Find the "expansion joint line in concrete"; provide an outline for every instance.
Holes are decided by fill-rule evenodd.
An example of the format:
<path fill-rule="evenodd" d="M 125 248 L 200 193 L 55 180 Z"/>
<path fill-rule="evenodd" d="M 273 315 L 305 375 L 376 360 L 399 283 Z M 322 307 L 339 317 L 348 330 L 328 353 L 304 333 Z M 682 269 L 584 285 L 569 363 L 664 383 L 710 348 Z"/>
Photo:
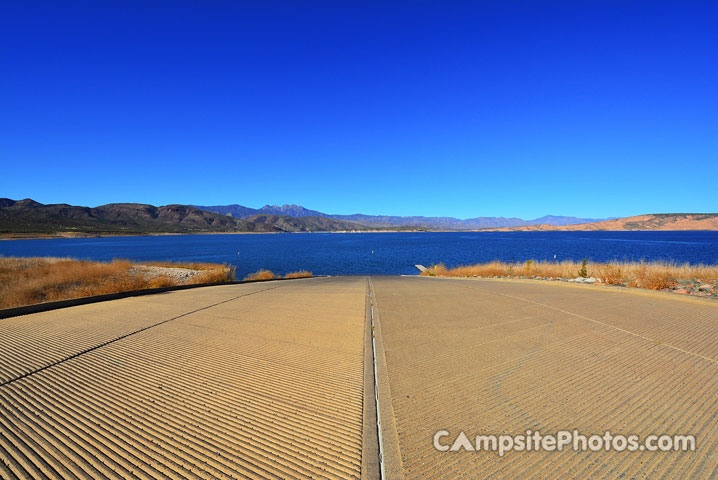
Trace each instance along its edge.
<path fill-rule="evenodd" d="M 102 343 L 93 346 L 80 351 L 56 361 L 0 383 L 0 387 L 4 387 L 17 381 L 28 377 L 83 355 L 131 336 L 178 319 L 210 308 L 236 300 L 240 298 L 282 287 L 282 284 L 277 286 L 241 295 L 209 305 L 197 309 L 147 326 L 130 332 Z"/>
<path fill-rule="evenodd" d="M 389 379 L 385 346 L 383 339 L 380 308 L 371 277 L 369 278 L 370 306 L 369 310 L 372 332 L 372 343 L 374 363 L 375 391 L 378 435 L 381 459 L 379 473 L 383 479 L 403 479 L 404 475 L 396 425 Z"/>
<path fill-rule="evenodd" d="M 380 478 L 386 479 L 384 457 L 383 438 L 380 409 L 378 390 L 376 353 L 375 330 L 374 312 L 375 300 L 373 286 L 370 279 L 368 279 L 368 289 L 370 308 L 370 323 L 371 331 L 372 353 L 372 357 L 374 373 L 374 389 L 376 409 L 376 418 L 378 442 L 378 449 L 380 472 Z"/>

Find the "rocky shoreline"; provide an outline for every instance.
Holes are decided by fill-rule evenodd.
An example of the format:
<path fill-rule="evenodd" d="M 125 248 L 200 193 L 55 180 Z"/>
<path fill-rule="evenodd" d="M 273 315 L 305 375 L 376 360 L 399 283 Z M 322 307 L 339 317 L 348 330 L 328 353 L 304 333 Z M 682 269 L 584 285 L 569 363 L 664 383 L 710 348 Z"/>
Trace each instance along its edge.
<path fill-rule="evenodd" d="M 694 279 L 690 280 L 684 280 L 676 282 L 672 287 L 664 290 L 665 291 L 670 291 L 677 294 L 704 296 L 718 298 L 718 282 L 714 281 L 702 281 L 698 279 Z"/>
<path fill-rule="evenodd" d="M 149 279 L 160 277 L 169 277 L 174 280 L 180 282 L 186 282 L 198 275 L 205 273 L 205 271 L 193 269 L 177 267 L 165 267 L 142 265 L 135 265 L 129 270 L 133 273 L 143 275 Z"/>

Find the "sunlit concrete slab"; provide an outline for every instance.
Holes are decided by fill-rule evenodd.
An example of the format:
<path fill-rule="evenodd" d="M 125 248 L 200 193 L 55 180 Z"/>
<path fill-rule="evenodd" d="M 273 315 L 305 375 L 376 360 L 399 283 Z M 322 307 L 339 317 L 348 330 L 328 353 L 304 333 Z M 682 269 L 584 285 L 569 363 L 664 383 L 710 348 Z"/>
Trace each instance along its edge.
<path fill-rule="evenodd" d="M 6 381 L 0 388 L 0 478 L 359 478 L 361 474 L 364 388 L 365 277 L 287 281 L 203 288 L 58 310 L 0 321 L 1 363 L 16 367 L 5 371 Z M 20 379 L 12 376 L 18 372 L 31 372 Z M 17 355 L 17 345 L 23 345 L 23 355 Z"/>
<path fill-rule="evenodd" d="M 373 277 L 377 330 L 385 358 L 389 405 L 378 405 L 386 413 L 385 444 L 396 444 L 395 457 L 385 459 L 394 476 L 409 478 L 715 478 L 718 466 L 718 305 L 715 301 L 677 298 L 664 293 L 569 285 L 554 282 Z M 568 429 L 588 436 L 609 431 L 615 435 L 688 434 L 696 436 L 696 451 L 647 452 L 607 451 L 507 451 L 502 457 L 495 451 L 465 449 L 457 442 L 457 451 L 449 451 L 463 431 L 475 449 L 477 435 L 522 435 L 528 430 L 549 434 Z M 433 444 L 436 432 L 447 432 L 438 436 L 438 448 Z"/>

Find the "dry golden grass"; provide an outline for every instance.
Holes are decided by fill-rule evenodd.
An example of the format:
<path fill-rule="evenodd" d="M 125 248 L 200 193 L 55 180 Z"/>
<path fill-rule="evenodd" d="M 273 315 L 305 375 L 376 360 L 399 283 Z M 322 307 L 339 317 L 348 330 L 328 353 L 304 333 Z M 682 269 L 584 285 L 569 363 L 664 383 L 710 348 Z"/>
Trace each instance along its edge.
<path fill-rule="evenodd" d="M 284 277 L 285 279 L 302 278 L 307 278 L 312 277 L 312 273 L 308 271 L 301 271 L 287 273 Z"/>
<path fill-rule="evenodd" d="M 188 283 L 191 284 L 214 283 L 229 282 L 235 280 L 234 273 L 234 268 L 224 265 L 216 265 L 221 268 L 209 269 L 205 269 L 200 273 L 194 276 Z"/>
<path fill-rule="evenodd" d="M 659 290 L 670 287 L 677 282 L 685 280 L 718 281 L 718 266 L 679 264 L 660 262 L 621 262 L 595 263 L 589 262 L 586 266 L 588 276 L 595 278 L 601 283 Z M 553 262 L 544 262 L 530 261 L 519 263 L 494 262 L 448 268 L 443 263 L 430 267 L 428 271 L 421 275 L 453 277 L 539 277 L 554 279 L 563 278 L 578 278 L 583 263 L 573 261 Z"/>
<path fill-rule="evenodd" d="M 126 260 L 115 260 L 111 262 L 96 262 L 63 258 L 28 258 L 0 257 L 0 308 L 4 308 L 97 295 L 186 284 L 195 284 L 221 282 L 233 280 L 233 270 L 230 266 L 203 264 L 202 273 L 197 274 L 188 279 L 180 280 L 165 272 L 150 273 L 138 270 L 139 265 Z M 163 263 L 164 268 L 177 268 L 179 265 Z M 179 268 L 188 268 L 186 264 Z"/>
<path fill-rule="evenodd" d="M 268 270 L 260 270 L 246 276 L 244 279 L 246 281 L 269 280 L 277 278 L 275 274 Z"/>

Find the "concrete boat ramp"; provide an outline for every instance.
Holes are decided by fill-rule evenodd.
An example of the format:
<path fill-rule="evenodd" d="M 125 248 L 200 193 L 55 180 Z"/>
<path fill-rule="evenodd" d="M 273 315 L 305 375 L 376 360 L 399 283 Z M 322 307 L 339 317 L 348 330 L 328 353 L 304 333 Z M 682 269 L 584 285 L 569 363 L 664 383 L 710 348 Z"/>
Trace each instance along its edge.
<path fill-rule="evenodd" d="M 659 293 L 548 282 L 410 277 L 332 277 L 209 287 L 95 303 L 0 320 L 0 478 L 638 478 L 717 478 L 718 462 L 718 304 L 709 300 L 675 297 Z M 472 447 L 476 435 L 516 435 L 529 430 L 548 434 L 568 429 L 582 434 L 663 435 L 695 435 L 694 451 L 509 451 L 501 454 Z"/>

